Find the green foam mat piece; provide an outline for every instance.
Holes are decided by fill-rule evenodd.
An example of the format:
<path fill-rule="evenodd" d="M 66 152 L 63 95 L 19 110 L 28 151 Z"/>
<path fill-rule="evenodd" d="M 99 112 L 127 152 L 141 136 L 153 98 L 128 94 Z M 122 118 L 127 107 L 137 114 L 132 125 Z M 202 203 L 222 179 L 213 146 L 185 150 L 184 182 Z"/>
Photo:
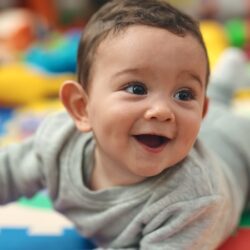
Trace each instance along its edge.
<path fill-rule="evenodd" d="M 21 197 L 23 198 L 19 199 L 18 204 L 25 206 L 40 208 L 45 209 L 51 209 L 53 208 L 52 203 L 50 199 L 46 193 L 38 193 L 33 197 L 29 199 L 30 198 Z"/>
<path fill-rule="evenodd" d="M 241 219 L 240 223 L 240 227 L 246 227 L 250 228 L 250 210 L 246 211 L 245 211 L 242 216 Z"/>

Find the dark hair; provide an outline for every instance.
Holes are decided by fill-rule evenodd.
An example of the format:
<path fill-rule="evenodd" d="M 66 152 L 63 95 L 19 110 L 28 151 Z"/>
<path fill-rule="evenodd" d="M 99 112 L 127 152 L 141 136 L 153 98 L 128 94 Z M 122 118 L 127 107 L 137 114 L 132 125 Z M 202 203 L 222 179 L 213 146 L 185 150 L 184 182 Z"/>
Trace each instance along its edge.
<path fill-rule="evenodd" d="M 111 32 L 115 34 L 123 30 L 132 25 L 144 25 L 161 28 L 165 29 L 179 36 L 184 36 L 187 34 L 191 34 L 200 44 L 204 50 L 205 55 L 207 59 L 207 83 L 210 72 L 209 62 L 206 47 L 201 34 L 198 23 L 189 16 L 178 10 L 166 2 L 166 0 L 112 0 L 99 9 L 91 18 L 85 28 L 80 43 L 78 53 L 78 81 L 86 90 L 91 74 L 91 67 L 93 63 L 96 50 L 99 45 Z"/>

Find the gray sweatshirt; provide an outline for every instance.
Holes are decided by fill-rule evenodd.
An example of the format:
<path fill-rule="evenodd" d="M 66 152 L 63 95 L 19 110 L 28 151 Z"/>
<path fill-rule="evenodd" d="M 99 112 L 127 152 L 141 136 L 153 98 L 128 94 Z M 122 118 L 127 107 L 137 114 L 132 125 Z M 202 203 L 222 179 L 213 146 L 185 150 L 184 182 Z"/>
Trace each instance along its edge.
<path fill-rule="evenodd" d="M 157 176 L 149 178 L 145 181 L 131 186 L 120 186 L 98 191 L 93 191 L 88 188 L 88 181 L 92 171 L 95 142 L 91 133 L 82 134 L 75 129 L 73 122 L 65 112 L 48 117 L 33 137 L 19 144 L 13 145 L 0 149 L 0 204 L 11 202 L 21 196 L 30 197 L 43 188 L 47 188 L 55 209 L 70 219 L 82 235 L 91 239 L 98 246 L 109 249 L 132 249 L 197 250 L 214 249 L 236 228 L 243 200 L 235 191 L 237 187 L 233 177 L 223 161 L 213 155 L 198 140 L 189 155 L 181 163 L 166 170 Z"/>

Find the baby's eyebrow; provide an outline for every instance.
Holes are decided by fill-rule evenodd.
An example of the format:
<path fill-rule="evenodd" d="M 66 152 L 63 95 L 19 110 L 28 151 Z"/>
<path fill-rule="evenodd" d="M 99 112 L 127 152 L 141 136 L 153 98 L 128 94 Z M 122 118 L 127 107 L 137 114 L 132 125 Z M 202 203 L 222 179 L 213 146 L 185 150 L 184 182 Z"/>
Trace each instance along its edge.
<path fill-rule="evenodd" d="M 200 77 L 196 74 L 190 71 L 186 71 L 187 74 L 191 76 L 191 78 L 195 80 L 197 82 L 202 86 L 203 86 L 203 83 Z"/>
<path fill-rule="evenodd" d="M 128 73 L 132 74 L 139 73 L 144 70 L 141 68 L 126 68 L 123 70 L 119 71 L 114 74 L 114 76 L 119 76 L 125 74 L 130 74 Z"/>

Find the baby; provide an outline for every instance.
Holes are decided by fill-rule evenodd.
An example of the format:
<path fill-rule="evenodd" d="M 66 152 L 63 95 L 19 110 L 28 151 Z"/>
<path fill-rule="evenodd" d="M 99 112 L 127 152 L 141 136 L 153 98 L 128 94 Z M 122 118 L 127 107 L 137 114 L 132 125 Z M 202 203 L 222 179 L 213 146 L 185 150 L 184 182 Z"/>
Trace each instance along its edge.
<path fill-rule="evenodd" d="M 192 250 L 215 249 L 235 229 L 247 196 L 247 168 L 250 164 L 248 153 L 249 148 L 250 122 L 236 117 L 226 108 L 233 91 L 231 84 L 211 83 L 214 105 L 201 133 L 201 140 L 197 138 L 202 121 L 208 111 L 208 99 L 206 93 L 209 75 L 209 65 L 206 49 L 197 23 L 189 17 L 171 6 L 163 0 L 114 0 L 107 3 L 90 20 L 85 30 L 80 44 L 78 56 L 78 82 L 68 81 L 61 88 L 60 97 L 67 111 L 56 114 L 46 119 L 33 137 L 19 144 L 2 148 L 0 152 L 0 201 L 2 205 L 23 196 L 30 197 L 43 188 L 47 188 L 55 209 L 70 219 L 82 235 L 92 240 L 98 247 L 106 249 L 188 249 Z"/>

